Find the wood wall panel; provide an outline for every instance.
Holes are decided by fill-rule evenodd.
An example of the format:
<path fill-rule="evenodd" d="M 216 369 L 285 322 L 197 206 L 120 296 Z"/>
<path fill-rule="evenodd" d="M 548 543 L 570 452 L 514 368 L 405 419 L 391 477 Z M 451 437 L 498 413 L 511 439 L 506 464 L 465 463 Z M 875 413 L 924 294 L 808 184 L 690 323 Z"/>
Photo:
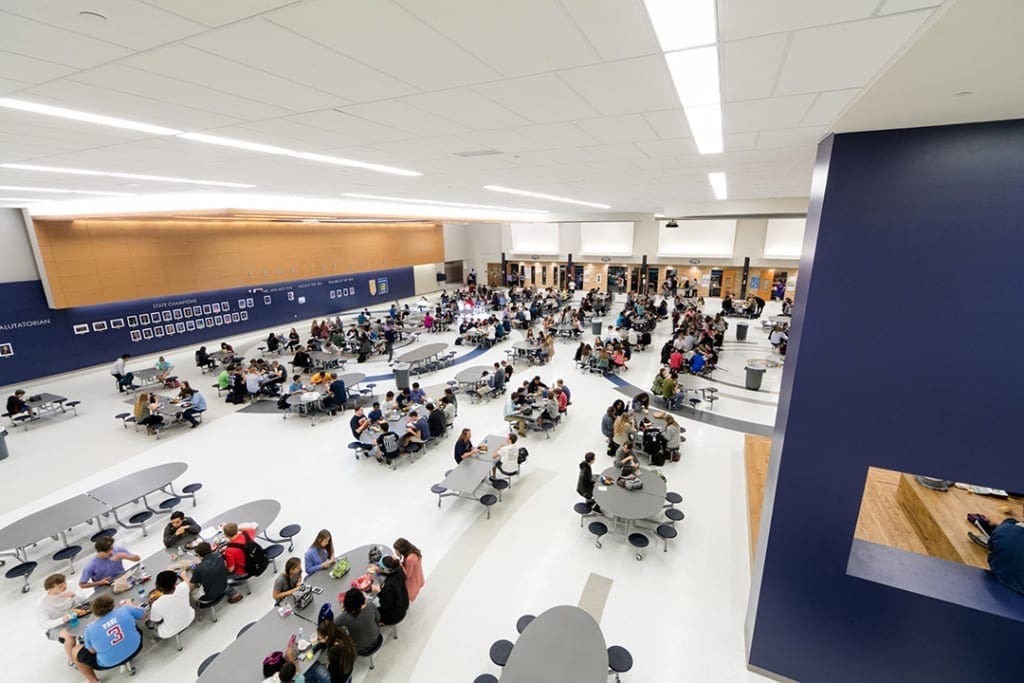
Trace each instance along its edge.
<path fill-rule="evenodd" d="M 34 220 L 39 248 L 56 307 L 61 308 L 273 283 L 444 261 L 443 233 L 440 224 L 346 224 L 284 223 L 253 219 L 225 221 L 183 219 L 139 220 Z"/>

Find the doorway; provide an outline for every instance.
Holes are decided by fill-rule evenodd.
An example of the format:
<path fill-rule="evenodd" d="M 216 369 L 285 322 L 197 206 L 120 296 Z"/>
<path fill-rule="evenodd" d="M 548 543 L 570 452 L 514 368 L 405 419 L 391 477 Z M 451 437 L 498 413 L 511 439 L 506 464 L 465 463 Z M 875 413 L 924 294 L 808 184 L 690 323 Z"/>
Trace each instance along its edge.
<path fill-rule="evenodd" d="M 582 291 L 583 287 L 583 282 L 584 266 L 573 264 L 573 275 L 576 285 L 577 290 Z"/>
<path fill-rule="evenodd" d="M 609 266 L 607 278 L 607 291 L 614 293 L 624 293 L 627 285 L 628 269 L 622 266 Z"/>
<path fill-rule="evenodd" d="M 785 296 L 786 285 L 788 280 L 788 272 L 784 271 L 780 271 L 775 273 L 770 294 L 770 298 L 773 300 L 783 300 Z"/>
<path fill-rule="evenodd" d="M 710 274 L 709 291 L 708 297 L 721 297 L 722 285 L 723 273 L 722 269 L 712 269 Z"/>

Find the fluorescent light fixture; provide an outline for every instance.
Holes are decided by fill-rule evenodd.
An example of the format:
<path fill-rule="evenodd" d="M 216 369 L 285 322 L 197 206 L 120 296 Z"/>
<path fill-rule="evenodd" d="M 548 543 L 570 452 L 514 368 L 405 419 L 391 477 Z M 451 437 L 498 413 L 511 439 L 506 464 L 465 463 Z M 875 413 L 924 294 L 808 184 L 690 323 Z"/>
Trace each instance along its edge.
<path fill-rule="evenodd" d="M 16 197 L 0 197 L 0 201 L 8 202 L 29 201 L 39 201 L 42 199 L 38 197 L 34 198 Z"/>
<path fill-rule="evenodd" d="M 70 189 L 50 188 L 27 186 L 12 186 L 0 185 L 0 190 L 5 190 L 23 192 L 55 193 L 62 194 L 96 195 L 103 196 L 134 196 L 133 193 L 74 190 Z"/>
<path fill-rule="evenodd" d="M 665 57 L 675 87 L 700 153 L 705 155 L 723 152 L 720 84 L 719 79 L 718 48 L 714 45 L 706 47 L 667 53 Z"/>
<path fill-rule="evenodd" d="M 708 154 L 720 154 L 723 150 L 722 120 L 720 104 L 684 108 L 685 113 L 699 153 L 703 155 Z"/>
<path fill-rule="evenodd" d="M 533 213 L 548 213 L 548 210 L 507 207 L 503 206 L 453 202 L 412 198 L 408 198 L 358 193 L 343 193 L 343 196 L 347 197 L 378 200 L 403 202 L 444 206 L 489 209 L 509 211 L 517 211 Z"/>
<path fill-rule="evenodd" d="M 68 119 L 88 123 L 160 135 L 177 135 L 183 132 L 175 129 L 129 120 L 70 109 L 10 98 L 0 98 L 0 107 Z"/>
<path fill-rule="evenodd" d="M 663 52 L 667 52 L 715 43 L 717 36 L 714 0 L 644 0 L 652 24 Z"/>
<path fill-rule="evenodd" d="M 177 136 L 187 140 L 269 154 L 356 168 L 403 176 L 422 176 L 420 172 L 383 165 L 364 162 L 326 155 L 297 151 L 286 148 L 200 133 L 181 133 Z"/>
<path fill-rule="evenodd" d="M 727 199 L 727 193 L 726 176 L 724 172 L 711 172 L 707 174 L 711 186 L 717 199 L 722 200 Z"/>
<path fill-rule="evenodd" d="M 609 205 L 578 200 L 546 194 L 533 192 L 500 186 L 494 185 L 485 185 L 484 189 L 516 195 L 531 197 L 590 207 L 606 209 L 611 209 Z"/>
<path fill-rule="evenodd" d="M 0 167 L 9 169 L 57 173 L 76 175 L 107 177 L 163 182 L 190 184 L 237 188 L 251 188 L 256 186 L 249 184 L 202 180 L 154 175 L 129 173 L 99 171 L 95 170 L 27 164 L 11 163 L 3 163 Z"/>

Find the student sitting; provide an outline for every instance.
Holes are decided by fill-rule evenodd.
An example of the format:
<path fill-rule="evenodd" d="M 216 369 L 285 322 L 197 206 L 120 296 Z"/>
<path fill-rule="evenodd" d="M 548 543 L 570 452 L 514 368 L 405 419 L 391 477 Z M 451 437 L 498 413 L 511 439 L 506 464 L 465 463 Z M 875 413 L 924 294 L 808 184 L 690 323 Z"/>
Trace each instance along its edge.
<path fill-rule="evenodd" d="M 325 529 L 321 529 L 316 536 L 313 542 L 304 555 L 304 562 L 306 574 L 308 576 L 318 571 L 332 567 L 335 561 L 332 536 L 329 531 Z"/>
<path fill-rule="evenodd" d="M 280 603 L 283 599 L 293 594 L 301 588 L 303 584 L 302 577 L 302 561 L 297 557 L 290 557 L 285 564 L 284 571 L 276 577 L 273 587 L 272 596 L 276 604 Z"/>
<path fill-rule="evenodd" d="M 166 570 L 158 573 L 155 581 L 156 589 L 160 594 L 151 604 L 149 623 L 156 626 L 157 636 L 161 639 L 167 639 L 172 638 L 190 625 L 195 617 L 195 611 L 189 603 L 189 585 L 183 578 L 180 584 L 177 572 Z"/>
<path fill-rule="evenodd" d="M 351 588 L 344 595 L 342 603 L 342 613 L 335 618 L 335 626 L 346 629 L 352 639 L 359 654 L 364 655 L 374 649 L 380 642 L 382 638 L 380 631 L 381 618 L 377 608 L 373 603 L 368 603 L 363 593 L 357 589 Z"/>
<path fill-rule="evenodd" d="M 63 574 L 53 574 L 46 578 L 43 585 L 45 592 L 36 604 L 36 615 L 39 626 L 44 629 L 48 639 L 59 641 L 63 646 L 69 667 L 75 667 L 73 649 L 77 642 L 75 638 L 65 626 L 73 617 L 83 617 L 89 613 L 90 609 L 75 607 L 86 602 L 86 594 L 69 587 Z"/>
<path fill-rule="evenodd" d="M 201 368 L 216 369 L 216 361 L 210 357 L 205 346 L 201 346 L 195 353 L 194 356 L 196 365 Z"/>
<path fill-rule="evenodd" d="M 144 610 L 129 603 L 115 609 L 113 596 L 101 595 L 92 602 L 92 612 L 98 618 L 86 628 L 83 643 L 74 649 L 76 667 L 88 682 L 99 683 L 94 671 L 114 668 L 133 657 L 142 648 L 142 635 L 135 623 L 145 615 Z"/>
<path fill-rule="evenodd" d="M 409 414 L 409 419 L 406 425 L 406 433 L 402 438 L 400 444 L 403 450 L 408 449 L 411 443 L 415 442 L 423 444 L 430 439 L 429 423 L 426 416 L 420 416 L 419 411 L 413 410 Z"/>

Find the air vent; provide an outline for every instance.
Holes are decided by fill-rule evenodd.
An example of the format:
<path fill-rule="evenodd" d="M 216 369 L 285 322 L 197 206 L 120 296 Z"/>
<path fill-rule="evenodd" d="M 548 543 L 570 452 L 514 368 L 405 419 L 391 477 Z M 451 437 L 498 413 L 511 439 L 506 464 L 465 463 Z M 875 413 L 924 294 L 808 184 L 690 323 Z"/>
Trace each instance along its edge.
<path fill-rule="evenodd" d="M 454 155 L 465 158 L 486 156 L 503 154 L 499 150 L 489 149 L 472 150 L 461 152 L 455 152 Z"/>

